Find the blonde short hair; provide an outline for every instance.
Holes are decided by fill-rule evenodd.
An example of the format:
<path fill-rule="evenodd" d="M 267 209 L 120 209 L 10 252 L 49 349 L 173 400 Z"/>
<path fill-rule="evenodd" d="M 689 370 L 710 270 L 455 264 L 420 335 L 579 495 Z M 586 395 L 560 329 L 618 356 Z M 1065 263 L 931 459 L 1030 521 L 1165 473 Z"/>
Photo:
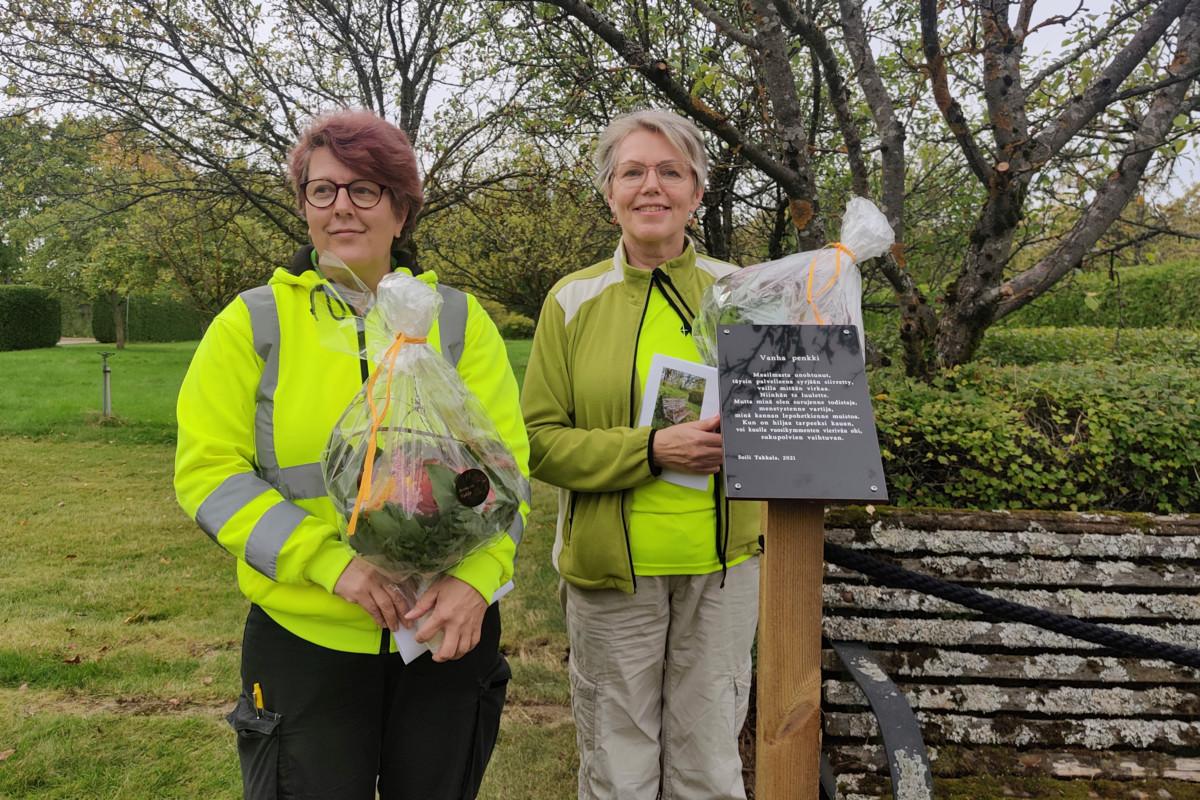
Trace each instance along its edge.
<path fill-rule="evenodd" d="M 616 166 L 616 154 L 622 141 L 629 135 L 638 130 L 645 130 L 660 134 L 685 157 L 697 181 L 697 186 L 703 189 L 706 184 L 708 170 L 707 155 L 702 137 L 696 125 L 686 118 L 670 112 L 653 109 L 647 109 L 623 115 L 612 120 L 599 137 L 592 159 L 596 170 L 594 181 L 597 188 L 606 195 Z"/>

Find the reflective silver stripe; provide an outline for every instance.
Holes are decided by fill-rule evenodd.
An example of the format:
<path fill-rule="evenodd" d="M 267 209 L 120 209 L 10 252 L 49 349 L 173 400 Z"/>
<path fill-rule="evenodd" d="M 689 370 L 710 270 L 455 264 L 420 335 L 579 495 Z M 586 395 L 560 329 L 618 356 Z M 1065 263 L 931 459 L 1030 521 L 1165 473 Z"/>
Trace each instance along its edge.
<path fill-rule="evenodd" d="M 451 366 L 457 367 L 465 346 L 465 330 L 467 321 L 468 307 L 467 297 L 465 293 L 439 283 L 436 288 L 443 300 L 443 305 L 438 318 L 439 333 L 442 355 Z"/>
<path fill-rule="evenodd" d="M 522 538 L 525 525 L 524 521 L 520 513 L 517 513 L 507 533 L 513 541 L 515 545 L 519 545 Z"/>
<path fill-rule="evenodd" d="M 311 499 L 326 496 L 326 492 L 321 464 L 316 462 L 275 470 L 275 476 L 276 480 L 272 482 L 287 499 L 294 500 Z"/>
<path fill-rule="evenodd" d="M 254 473 L 245 472 L 230 475 L 201 503 L 195 518 L 198 525 L 215 541 L 219 532 L 234 514 L 265 492 L 271 490 L 272 486 Z"/>
<path fill-rule="evenodd" d="M 279 491 L 282 496 L 289 500 L 302 500 L 325 496 L 325 491 L 320 463 L 312 463 L 281 469 L 277 467 L 260 467 L 258 471 L 263 480 Z"/>
<path fill-rule="evenodd" d="M 278 385 L 279 365 L 280 324 L 274 296 L 270 286 L 261 286 L 241 293 L 240 296 L 250 312 L 254 350 L 265 363 L 256 394 L 255 439 L 257 465 L 262 476 L 277 487 L 278 467 L 273 434 L 274 396 Z"/>
<path fill-rule="evenodd" d="M 241 296 L 250 313 L 255 350 L 265 363 L 256 394 L 255 440 L 257 465 L 261 477 L 290 500 L 307 499 L 323 496 L 325 492 L 320 463 L 315 463 L 280 469 L 276 455 L 273 424 L 274 396 L 278 385 L 279 367 L 280 325 L 274 295 L 268 285 L 243 292 Z"/>
<path fill-rule="evenodd" d="M 270 579 L 275 580 L 278 556 L 284 545 L 292 533 L 308 515 L 306 511 L 287 501 L 282 501 L 271 508 L 259 518 L 246 542 L 245 561 L 252 567 Z"/>
<path fill-rule="evenodd" d="M 515 516 L 514 520 L 507 533 L 518 547 L 522 539 L 525 526 L 525 522 L 519 511 Z M 532 505 L 531 483 L 527 480 L 521 480 L 519 486 L 520 496 L 527 504 Z"/>

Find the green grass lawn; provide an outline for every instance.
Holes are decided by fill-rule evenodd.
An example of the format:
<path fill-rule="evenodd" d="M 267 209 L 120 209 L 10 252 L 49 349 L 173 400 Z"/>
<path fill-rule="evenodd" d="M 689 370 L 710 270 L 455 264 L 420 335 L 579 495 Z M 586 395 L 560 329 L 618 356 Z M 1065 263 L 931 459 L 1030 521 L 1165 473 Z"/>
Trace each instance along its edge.
<path fill-rule="evenodd" d="M 20 435 L 63 440 L 127 443 L 173 443 L 175 439 L 175 399 L 197 342 L 131 344 L 119 352 L 112 345 L 84 344 L 23 351 L 0 352 L 0 436 Z M 532 341 L 515 340 L 506 343 L 518 385 L 522 383 Z M 102 352 L 116 353 L 109 358 L 113 418 L 101 418 Z"/>
<path fill-rule="evenodd" d="M 171 484 L 175 395 L 196 343 L 132 345 L 111 358 L 115 423 L 99 423 L 100 345 L 0 353 L 0 485 L 6 486 L 0 517 L 4 546 L 0 550 L 0 798 L 130 798 L 236 798 L 241 796 L 234 737 L 223 719 L 237 693 L 241 628 L 248 606 L 235 587 L 232 557 L 209 541 L 177 508 Z M 512 785 L 532 800 L 561 800 L 574 796 L 574 731 L 567 706 L 566 643 L 548 553 L 553 533 L 553 500 L 548 486 L 535 485 L 535 508 L 518 561 L 517 590 L 504 603 L 504 647 L 515 670 L 500 740 L 481 797 L 512 798 Z M 529 342 L 515 342 L 514 359 L 522 371 Z"/>
<path fill-rule="evenodd" d="M 133 345 L 112 358 L 115 423 L 98 422 L 100 346 L 81 345 L 0 355 L 0 484 L 5 487 L 0 517 L 0 799 L 233 800 L 241 796 L 234 737 L 223 719 L 237 693 L 240 637 L 247 604 L 235 588 L 233 559 L 201 533 L 177 508 L 171 485 L 175 395 L 195 343 Z M 514 670 L 499 743 L 480 795 L 487 800 L 566 800 L 575 796 L 576 759 L 566 680 L 567 647 L 549 554 L 553 536 L 554 502 L 551 488 L 534 482 L 534 508 L 517 563 L 517 590 L 505 600 L 503 645 Z M 1015 780 L 996 776 L 938 781 L 939 797 L 986 800 L 1008 796 L 1073 798 L 1159 797 L 1200 800 L 1200 787 L 1175 781 L 1117 783 Z M 513 342 L 509 349 L 517 374 L 523 374 L 530 342 Z"/>

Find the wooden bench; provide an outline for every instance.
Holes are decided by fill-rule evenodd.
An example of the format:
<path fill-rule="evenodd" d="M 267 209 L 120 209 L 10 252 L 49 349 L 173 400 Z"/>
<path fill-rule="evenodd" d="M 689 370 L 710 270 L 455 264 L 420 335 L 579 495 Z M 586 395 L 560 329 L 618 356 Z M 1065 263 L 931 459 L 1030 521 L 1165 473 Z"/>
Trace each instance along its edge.
<path fill-rule="evenodd" d="M 1092 644 L 1020 623 L 990 619 L 956 605 L 916 592 L 873 585 L 859 574 L 830 564 L 826 567 L 824 632 L 827 639 L 864 642 L 916 711 L 937 779 L 981 774 L 1124 780 L 1163 778 L 1200 782 L 1200 670 L 1104 650 Z M 1200 515 L 1174 516 L 1040 512 L 968 512 L 838 509 L 828 515 L 825 534 L 829 542 L 867 552 L 912 570 L 981 589 L 997 596 L 1190 648 L 1200 648 Z M 876 722 L 860 692 L 829 647 L 824 650 L 824 751 L 838 779 L 840 799 L 892 797 Z"/>
<path fill-rule="evenodd" d="M 915 592 L 872 586 L 858 574 L 828 564 L 824 594 L 826 638 L 866 642 L 917 713 L 936 777 L 986 773 L 1120 779 L 1163 777 L 1200 782 L 1200 670 L 1105 651 L 1088 643 L 1019 623 L 986 619 L 961 607 Z M 870 552 L 915 571 L 984 589 L 1006 599 L 1070 615 L 1191 648 L 1200 648 L 1200 515 L 1164 517 L 1146 515 L 1026 512 L 885 512 L 871 516 L 853 509 L 832 513 L 827 523 L 827 541 Z M 874 722 L 863 697 L 829 650 L 825 650 L 825 749 L 844 795 L 890 796 Z"/>

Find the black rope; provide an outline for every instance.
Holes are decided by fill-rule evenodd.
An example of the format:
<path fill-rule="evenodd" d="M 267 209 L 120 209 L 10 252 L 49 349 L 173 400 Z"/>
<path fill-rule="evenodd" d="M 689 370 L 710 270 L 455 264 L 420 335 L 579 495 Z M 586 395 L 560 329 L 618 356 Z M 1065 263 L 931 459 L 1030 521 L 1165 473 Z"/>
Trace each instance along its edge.
<path fill-rule="evenodd" d="M 1200 651 L 1124 632 L 1069 616 L 1022 604 L 1004 600 L 960 585 L 908 570 L 853 549 L 826 542 L 823 547 L 826 561 L 868 576 L 884 586 L 916 590 L 992 616 L 1027 624 L 1124 652 L 1139 658 L 1158 658 L 1200 670 Z"/>

